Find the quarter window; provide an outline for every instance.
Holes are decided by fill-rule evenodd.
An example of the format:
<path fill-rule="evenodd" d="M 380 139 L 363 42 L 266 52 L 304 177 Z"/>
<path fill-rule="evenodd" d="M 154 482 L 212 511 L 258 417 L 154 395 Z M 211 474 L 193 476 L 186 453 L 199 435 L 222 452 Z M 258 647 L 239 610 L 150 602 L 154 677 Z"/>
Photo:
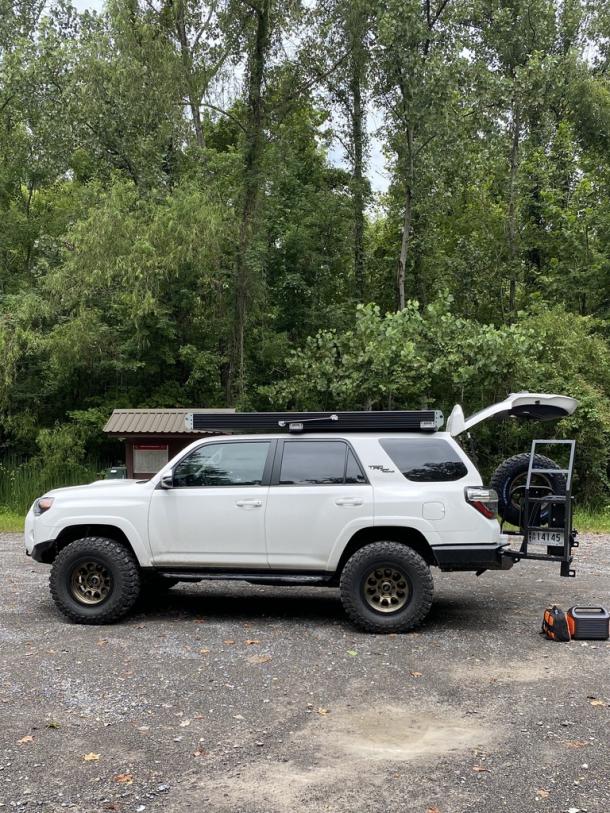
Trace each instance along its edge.
<path fill-rule="evenodd" d="M 365 483 L 366 479 L 358 462 L 347 444 L 341 441 L 288 441 L 284 443 L 279 483 L 283 485 L 299 485 Z"/>
<path fill-rule="evenodd" d="M 458 480 L 467 474 L 467 468 L 454 448 L 446 440 L 421 440 L 388 438 L 380 441 L 380 444 L 406 479 L 419 482 L 437 482 Z"/>
<path fill-rule="evenodd" d="M 252 486 L 261 485 L 270 444 L 270 442 L 231 442 L 206 444 L 195 450 L 178 464 L 174 471 L 174 487 Z"/>
<path fill-rule="evenodd" d="M 366 483 L 366 479 L 362 470 L 352 450 L 348 448 L 348 456 L 346 469 L 345 484 L 361 484 Z"/>

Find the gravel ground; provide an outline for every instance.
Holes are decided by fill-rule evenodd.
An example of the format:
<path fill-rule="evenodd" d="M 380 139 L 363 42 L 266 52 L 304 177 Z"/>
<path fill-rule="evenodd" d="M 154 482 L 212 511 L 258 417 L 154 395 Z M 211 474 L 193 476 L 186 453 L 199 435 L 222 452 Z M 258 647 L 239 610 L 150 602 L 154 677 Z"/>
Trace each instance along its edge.
<path fill-rule="evenodd" d="M 237 582 L 182 585 L 140 607 L 127 621 L 109 628 L 70 625 L 56 613 L 47 589 L 48 569 L 25 558 L 19 536 L 0 534 L 0 560 L 3 576 L 0 622 L 0 808 L 30 811 L 178 811 L 210 809 L 216 813 L 361 812 L 450 813 L 610 812 L 610 643 L 604 642 L 552 643 L 538 634 L 543 609 L 549 602 L 610 604 L 610 537 L 585 536 L 577 553 L 577 579 L 560 579 L 556 565 L 522 562 L 506 573 L 435 574 L 435 602 L 430 617 L 419 632 L 403 636 L 375 636 L 357 633 L 344 618 L 336 590 L 259 587 Z"/>

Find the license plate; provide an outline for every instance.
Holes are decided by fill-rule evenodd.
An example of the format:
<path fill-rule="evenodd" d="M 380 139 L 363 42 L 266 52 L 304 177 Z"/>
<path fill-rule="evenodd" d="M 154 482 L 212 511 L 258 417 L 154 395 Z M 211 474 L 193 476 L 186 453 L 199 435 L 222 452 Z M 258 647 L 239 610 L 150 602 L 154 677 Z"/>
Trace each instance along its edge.
<path fill-rule="evenodd" d="M 529 531 L 528 543 L 538 545 L 564 545 L 564 534 L 561 532 L 553 531 L 555 532 L 547 531 Z"/>

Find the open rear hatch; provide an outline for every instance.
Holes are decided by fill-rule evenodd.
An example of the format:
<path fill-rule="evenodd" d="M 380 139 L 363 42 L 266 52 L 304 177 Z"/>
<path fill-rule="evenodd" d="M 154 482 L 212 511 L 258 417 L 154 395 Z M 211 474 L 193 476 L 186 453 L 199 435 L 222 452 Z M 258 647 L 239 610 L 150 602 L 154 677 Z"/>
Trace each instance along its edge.
<path fill-rule="evenodd" d="M 576 539 L 577 532 L 572 529 L 572 478 L 574 462 L 575 442 L 571 440 L 534 440 L 530 451 L 527 475 L 521 501 L 518 531 L 504 530 L 505 538 L 517 537 L 521 543 L 518 550 L 507 546 L 502 555 L 515 561 L 530 559 L 559 562 L 561 576 L 574 576 L 576 572 L 572 568 L 572 549 L 578 546 Z M 481 410 L 465 419 L 461 406 L 455 406 L 447 422 L 447 430 L 454 438 L 488 419 L 516 418 L 546 421 L 559 419 L 573 413 L 578 405 L 578 400 L 564 395 L 521 392 L 511 394 L 503 401 Z M 542 444 L 560 446 L 569 450 L 569 460 L 565 469 L 559 468 L 548 469 L 537 467 L 536 461 L 542 459 L 536 452 Z M 560 475 L 565 486 L 557 491 L 552 487 L 535 486 L 533 476 L 548 474 Z"/>
<path fill-rule="evenodd" d="M 504 400 L 483 409 L 466 418 L 460 405 L 454 407 L 447 422 L 447 430 L 454 438 L 482 422 L 491 418 L 496 420 L 510 417 L 524 419 L 543 420 L 555 420 L 572 414 L 578 405 L 578 400 L 564 395 L 521 392 L 511 394 Z"/>

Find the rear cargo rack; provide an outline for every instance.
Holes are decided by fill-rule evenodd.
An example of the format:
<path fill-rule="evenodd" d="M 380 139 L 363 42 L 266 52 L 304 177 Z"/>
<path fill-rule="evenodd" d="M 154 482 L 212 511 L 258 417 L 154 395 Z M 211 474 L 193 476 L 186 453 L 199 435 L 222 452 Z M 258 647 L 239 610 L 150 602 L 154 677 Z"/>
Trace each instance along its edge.
<path fill-rule="evenodd" d="M 526 482 L 523 492 L 520 516 L 520 535 L 523 541 L 519 550 L 506 550 L 504 555 L 509 556 L 515 560 L 525 559 L 560 562 L 560 576 L 572 577 L 576 575 L 571 566 L 573 560 L 572 549 L 578 547 L 577 532 L 572 527 L 572 482 L 575 451 L 575 440 L 533 440 L 531 449 Z M 568 446 L 569 459 L 567 468 L 535 468 L 534 463 L 537 448 L 543 445 Z M 532 485 L 532 474 L 561 475 L 565 477 L 565 494 L 554 493 L 549 487 Z M 530 551 L 533 545 L 535 550 L 546 547 L 546 553 Z M 546 521 L 542 522 L 543 514 L 543 506 L 547 506 Z"/>
<path fill-rule="evenodd" d="M 438 431 L 443 426 L 444 418 L 441 410 L 399 410 L 393 411 L 305 412 L 280 412 L 222 413 L 198 412 L 188 413 L 185 417 L 186 429 L 193 431 L 274 431 L 285 430 L 295 435 L 308 431 L 317 432 L 421 432 L 430 433 Z"/>

